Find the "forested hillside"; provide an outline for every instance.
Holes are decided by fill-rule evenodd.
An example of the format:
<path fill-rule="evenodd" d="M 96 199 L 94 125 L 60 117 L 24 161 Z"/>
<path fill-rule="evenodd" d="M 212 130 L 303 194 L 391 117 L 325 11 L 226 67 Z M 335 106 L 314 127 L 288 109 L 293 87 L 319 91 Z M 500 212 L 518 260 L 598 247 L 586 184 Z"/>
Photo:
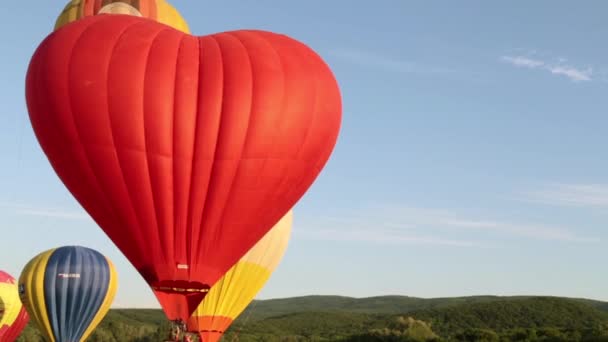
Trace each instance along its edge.
<path fill-rule="evenodd" d="M 344 342 L 365 341 L 608 341 L 608 303 L 586 300 L 549 297 L 474 297 L 425 299 L 395 296 L 376 297 L 359 299 L 333 296 L 310 296 L 304 297 L 255 301 L 226 334 L 225 341 L 340 341 Z M 130 341 L 134 342 L 161 341 L 168 333 L 168 324 L 160 310 L 126 309 L 112 309 L 89 341 L 94 342 Z M 41 340 L 35 329 L 29 326 L 18 341 L 36 342 Z"/>

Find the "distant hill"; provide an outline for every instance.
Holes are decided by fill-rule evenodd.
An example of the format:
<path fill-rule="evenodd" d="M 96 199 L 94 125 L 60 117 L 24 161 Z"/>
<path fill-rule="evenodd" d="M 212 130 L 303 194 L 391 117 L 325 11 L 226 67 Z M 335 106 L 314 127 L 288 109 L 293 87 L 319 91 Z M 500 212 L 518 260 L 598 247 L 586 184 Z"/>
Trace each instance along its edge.
<path fill-rule="evenodd" d="M 384 296 L 365 298 L 356 298 L 336 296 L 306 296 L 300 297 L 254 301 L 228 331 L 226 341 L 230 341 L 237 335 L 239 342 L 254 341 L 346 341 L 509 341 L 513 340 L 540 341 L 608 341 L 608 303 L 584 299 L 524 296 L 514 297 L 482 296 L 425 299 L 403 296 Z M 167 334 L 168 324 L 161 310 L 143 309 L 112 309 L 88 342 L 95 342 L 137 342 L 158 341 Z M 18 341 L 34 342 L 41 341 L 33 327 L 29 327 Z"/>
<path fill-rule="evenodd" d="M 360 298 L 337 296 L 324 296 L 312 295 L 307 296 L 278 299 L 259 300 L 252 302 L 243 315 L 258 319 L 296 312 L 332 312 L 336 311 L 343 312 L 376 313 L 399 314 L 420 310 L 443 308 L 456 305 L 465 304 L 486 303 L 507 300 L 518 300 L 538 297 L 532 296 L 479 296 L 436 298 L 423 298 L 403 296 L 383 296 Z M 575 299 L 560 297 L 545 297 L 578 301 L 595 307 L 608 313 L 608 302 L 583 299 Z"/>
<path fill-rule="evenodd" d="M 608 312 L 599 310 L 598 308 L 578 300 L 550 297 L 533 297 L 529 298 L 511 298 L 485 302 L 476 302 L 440 308 L 426 309 L 409 313 L 417 319 L 431 323 L 434 330 L 443 336 L 449 336 L 459 331 L 473 328 L 482 329 L 490 329 L 498 332 L 518 328 L 555 327 L 569 329 L 584 330 L 608 324 Z"/>

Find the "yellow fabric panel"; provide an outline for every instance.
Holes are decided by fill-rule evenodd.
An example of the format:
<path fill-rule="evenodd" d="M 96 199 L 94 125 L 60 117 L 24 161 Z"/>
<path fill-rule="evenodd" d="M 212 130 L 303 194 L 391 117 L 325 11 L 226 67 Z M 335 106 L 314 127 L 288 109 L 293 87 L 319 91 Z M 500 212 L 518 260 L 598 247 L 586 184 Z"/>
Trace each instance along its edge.
<path fill-rule="evenodd" d="M 117 273 L 115 269 L 114 264 L 106 257 L 107 262 L 110 270 L 110 277 L 107 294 L 99 310 L 93 319 L 91 323 L 83 335 L 80 342 L 84 342 L 103 319 L 109 310 L 117 291 L 118 285 L 118 280 Z"/>
<path fill-rule="evenodd" d="M 23 291 L 20 295 L 21 300 L 27 311 L 31 319 L 37 326 L 39 331 L 43 333 L 49 342 L 56 342 L 52 331 L 50 321 L 46 309 L 46 305 L 44 291 L 44 280 L 45 270 L 49 260 L 55 249 L 51 249 L 38 255 L 34 258 L 26 265 L 19 278 L 19 287 L 23 287 Z"/>
<path fill-rule="evenodd" d="M 180 13 L 171 5 L 167 1 L 163 0 L 157 0 L 157 21 L 172 27 L 178 30 L 186 33 L 190 33 L 190 31 L 187 23 Z"/>
<path fill-rule="evenodd" d="M 0 282 L 0 312 L 4 312 L 0 314 L 0 329 L 4 326 L 11 326 L 15 321 L 21 311 L 22 305 L 19 298 L 18 287 L 11 279 L 11 282 Z"/>
<path fill-rule="evenodd" d="M 245 261 L 256 264 L 274 271 L 280 262 L 287 248 L 293 222 L 293 212 L 291 209 L 260 241 L 241 258 L 241 261 Z"/>
<path fill-rule="evenodd" d="M 193 314 L 193 316 L 223 316 L 235 319 L 247 306 L 255 297 L 270 277 L 271 271 L 265 268 L 255 264 L 247 262 L 238 262 L 230 271 L 213 286 L 205 298 Z"/>
<path fill-rule="evenodd" d="M 188 25 L 184 18 L 181 15 L 174 7 L 165 0 L 156 0 L 156 4 L 157 8 L 156 13 L 157 18 L 150 18 L 186 33 L 190 33 Z M 93 0 L 71 0 L 65 7 L 57 19 L 53 30 L 55 30 L 69 23 L 77 20 L 83 17 L 85 2 Z"/>
<path fill-rule="evenodd" d="M 71 0 L 65 7 L 57 19 L 54 28 L 54 30 L 80 18 L 82 15 L 82 9 L 85 0 Z"/>
<path fill-rule="evenodd" d="M 290 210 L 282 219 L 213 286 L 192 316 L 223 316 L 236 319 L 264 286 L 280 262 L 288 245 L 293 219 L 293 214 Z"/>

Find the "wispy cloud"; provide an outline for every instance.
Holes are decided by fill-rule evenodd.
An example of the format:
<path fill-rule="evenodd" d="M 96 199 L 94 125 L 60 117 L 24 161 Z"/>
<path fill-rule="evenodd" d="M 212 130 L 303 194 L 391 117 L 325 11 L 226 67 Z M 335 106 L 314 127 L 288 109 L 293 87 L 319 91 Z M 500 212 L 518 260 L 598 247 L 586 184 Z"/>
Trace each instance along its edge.
<path fill-rule="evenodd" d="M 578 69 L 573 67 L 565 66 L 549 66 L 547 69 L 553 74 L 559 75 L 563 75 L 569 78 L 574 81 L 591 81 L 592 72 L 592 68 L 582 69 Z"/>
<path fill-rule="evenodd" d="M 514 56 L 502 56 L 501 58 L 502 60 L 515 66 L 533 68 L 531 69 L 538 68 L 544 66 L 544 62 L 539 60 L 531 59 L 526 57 L 518 56 L 512 57 Z"/>
<path fill-rule="evenodd" d="M 556 62 L 552 62 L 535 58 L 526 57 L 521 55 L 515 56 L 502 56 L 500 60 L 513 66 L 533 69 L 544 70 L 556 75 L 564 76 L 575 82 L 588 81 L 592 81 L 593 74 L 593 70 L 591 67 L 583 68 L 576 67 L 566 64 L 566 59 L 562 57 L 558 58 Z"/>
<path fill-rule="evenodd" d="M 519 198 L 526 201 L 555 205 L 570 206 L 597 207 L 608 208 L 608 184 L 575 184 L 553 183 L 541 187 L 536 190 L 523 192 Z"/>
<path fill-rule="evenodd" d="M 298 234 L 304 238 L 337 241 L 366 241 L 372 243 L 393 244 L 439 245 L 443 246 L 493 248 L 501 245 L 497 241 L 507 237 L 518 239 L 528 239 L 577 243 L 587 243 L 600 241 L 596 237 L 581 236 L 567 228 L 527 222 L 507 222 L 469 217 L 444 210 L 406 207 L 381 210 L 371 210 L 369 215 L 358 213 L 346 220 L 342 220 L 338 218 L 320 218 L 315 221 L 304 223 L 305 228 L 296 230 Z"/>
<path fill-rule="evenodd" d="M 366 67 L 385 70 L 386 71 L 401 73 L 414 73 L 439 74 L 454 73 L 456 70 L 448 68 L 426 65 L 384 55 L 355 49 L 336 48 L 329 51 L 329 55 L 351 63 Z"/>
<path fill-rule="evenodd" d="M 78 211 L 76 210 L 69 210 L 56 208 L 38 207 L 24 205 L 4 203 L 0 203 L 0 208 L 11 210 L 15 214 L 19 215 L 32 216 L 36 216 L 54 218 L 76 220 L 87 220 L 91 217 L 83 210 Z"/>

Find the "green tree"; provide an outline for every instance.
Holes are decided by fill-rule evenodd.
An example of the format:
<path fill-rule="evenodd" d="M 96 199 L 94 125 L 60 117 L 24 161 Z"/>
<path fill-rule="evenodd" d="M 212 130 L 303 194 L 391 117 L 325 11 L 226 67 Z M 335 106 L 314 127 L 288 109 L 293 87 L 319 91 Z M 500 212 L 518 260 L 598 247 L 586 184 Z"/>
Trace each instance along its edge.
<path fill-rule="evenodd" d="M 500 340 L 499 335 L 495 332 L 493 330 L 487 329 L 470 328 L 459 333 L 455 335 L 456 341 L 477 342 L 499 342 Z"/>

